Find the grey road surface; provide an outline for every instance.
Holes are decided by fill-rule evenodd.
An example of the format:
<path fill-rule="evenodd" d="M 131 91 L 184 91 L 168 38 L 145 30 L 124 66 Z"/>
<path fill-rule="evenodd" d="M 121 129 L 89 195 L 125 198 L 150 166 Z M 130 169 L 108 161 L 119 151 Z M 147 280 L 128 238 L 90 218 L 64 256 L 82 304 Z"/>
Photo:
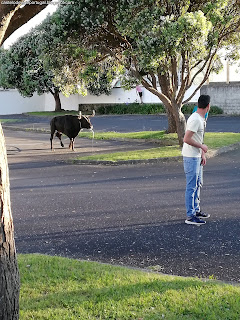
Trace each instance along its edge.
<path fill-rule="evenodd" d="M 109 115 L 103 116 L 98 115 L 90 119 L 94 126 L 94 131 L 109 131 L 126 132 L 133 131 L 166 130 L 168 126 L 167 121 L 167 117 L 164 115 Z M 208 120 L 207 131 L 212 132 L 240 132 L 240 116 L 209 116 Z M 9 118 L 21 120 L 21 122 L 17 123 L 8 123 L 7 126 L 16 126 L 26 128 L 37 128 L 50 129 L 49 122 L 52 117 L 48 118 L 42 117 L 31 117 L 23 115 L 9 115 L 1 116 L 0 114 L 0 119 Z"/>
<path fill-rule="evenodd" d="M 204 186 L 202 194 L 202 209 L 212 214 L 205 226 L 197 227 L 184 224 L 185 215 L 184 196 L 185 179 L 181 162 L 139 165 L 103 166 L 72 165 L 63 161 L 72 157 L 72 153 L 67 149 L 56 148 L 55 152 L 49 152 L 49 137 L 45 134 L 11 131 L 5 129 L 10 173 L 12 209 L 14 220 L 17 251 L 23 253 L 40 253 L 65 256 L 139 267 L 152 267 L 164 273 L 186 276 L 215 277 L 219 279 L 240 282 L 240 216 L 239 205 L 240 183 L 240 150 L 236 150 L 208 160 L 204 175 Z M 93 147 L 100 152 L 106 149 L 131 148 L 130 144 L 111 145 L 111 142 L 100 142 L 92 146 L 90 140 L 79 139 L 76 146 L 79 152 L 89 153 Z"/>

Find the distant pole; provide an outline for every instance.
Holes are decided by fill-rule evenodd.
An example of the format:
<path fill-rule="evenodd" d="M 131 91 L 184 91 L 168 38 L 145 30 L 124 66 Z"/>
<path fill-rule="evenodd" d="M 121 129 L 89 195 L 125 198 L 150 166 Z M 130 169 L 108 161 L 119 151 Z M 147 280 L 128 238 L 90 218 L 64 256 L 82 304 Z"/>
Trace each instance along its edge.
<path fill-rule="evenodd" d="M 227 58 L 226 65 L 227 68 L 226 73 L 226 83 L 229 84 L 230 80 L 230 70 L 229 61 Z"/>

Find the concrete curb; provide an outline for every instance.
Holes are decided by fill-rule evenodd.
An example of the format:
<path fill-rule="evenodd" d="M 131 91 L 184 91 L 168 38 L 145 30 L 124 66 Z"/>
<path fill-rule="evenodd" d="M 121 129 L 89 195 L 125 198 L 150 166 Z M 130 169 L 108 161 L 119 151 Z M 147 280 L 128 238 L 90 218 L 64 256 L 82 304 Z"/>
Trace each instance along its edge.
<path fill-rule="evenodd" d="M 182 157 L 180 156 L 178 157 L 172 157 L 158 158 L 150 159 L 132 160 L 128 160 L 110 161 L 90 160 L 77 160 L 73 159 L 71 160 L 67 160 L 68 163 L 76 164 L 81 165 L 102 165 L 111 166 L 126 165 L 145 164 L 155 163 L 172 162 L 176 162 L 181 161 Z"/>

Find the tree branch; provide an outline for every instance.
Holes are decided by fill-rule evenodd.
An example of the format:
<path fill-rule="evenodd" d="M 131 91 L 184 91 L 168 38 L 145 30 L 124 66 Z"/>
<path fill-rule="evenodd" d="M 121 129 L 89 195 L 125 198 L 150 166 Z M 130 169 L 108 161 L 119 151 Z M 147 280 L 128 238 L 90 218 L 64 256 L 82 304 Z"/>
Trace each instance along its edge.
<path fill-rule="evenodd" d="M 206 72 L 204 77 L 202 81 L 190 96 L 189 98 L 184 101 L 183 100 L 183 104 L 185 104 L 191 100 L 192 98 L 203 85 L 207 80 L 208 79 L 211 72 L 211 68 L 209 64 L 208 70 Z"/>
<path fill-rule="evenodd" d="M 172 74 L 171 85 L 172 83 L 172 93 L 175 98 L 176 93 L 178 89 L 178 77 L 177 66 L 177 62 L 176 57 L 172 58 L 171 58 Z"/>
<path fill-rule="evenodd" d="M 20 8 L 24 0 L 20 0 L 18 4 L 16 5 L 9 5 L 0 3 L 0 17 L 1 21 L 0 26 L 0 45 L 16 30 L 21 26 L 27 22 L 32 18 L 38 13 L 44 9 L 47 5 L 48 4 L 33 4 L 29 5 L 27 3 L 24 7 Z M 42 0 L 35 0 L 35 2 L 42 2 Z"/>

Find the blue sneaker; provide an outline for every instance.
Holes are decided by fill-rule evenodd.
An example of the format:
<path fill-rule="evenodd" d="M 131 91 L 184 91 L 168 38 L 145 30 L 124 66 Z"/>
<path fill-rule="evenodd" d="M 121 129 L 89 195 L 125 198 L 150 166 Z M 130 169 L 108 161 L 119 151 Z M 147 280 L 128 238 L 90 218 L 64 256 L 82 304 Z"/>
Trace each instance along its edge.
<path fill-rule="evenodd" d="M 201 218 L 209 218 L 210 216 L 210 214 L 205 213 L 201 211 L 197 212 L 196 213 L 196 217 Z"/>
<path fill-rule="evenodd" d="M 185 222 L 186 224 L 199 225 L 197 226 L 202 225 L 206 223 L 206 221 L 202 220 L 199 218 L 195 216 L 192 217 L 185 220 Z"/>

